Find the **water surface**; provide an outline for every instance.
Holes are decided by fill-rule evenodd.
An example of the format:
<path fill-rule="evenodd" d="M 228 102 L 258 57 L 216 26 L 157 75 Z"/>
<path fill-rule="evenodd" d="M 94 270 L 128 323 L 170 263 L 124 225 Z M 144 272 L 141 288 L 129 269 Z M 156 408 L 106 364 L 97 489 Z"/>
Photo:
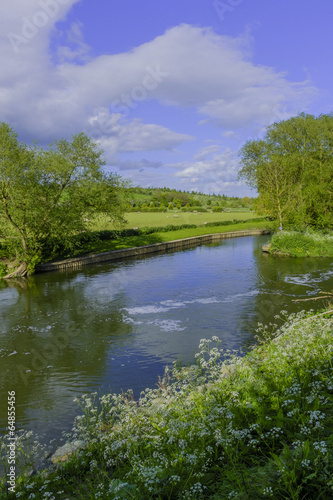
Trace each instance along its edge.
<path fill-rule="evenodd" d="M 201 338 L 220 337 L 222 347 L 230 349 L 247 348 L 255 342 L 254 331 L 258 322 L 268 323 L 282 308 L 289 312 L 318 307 L 318 302 L 293 303 L 291 299 L 315 296 L 319 290 L 333 290 L 333 259 L 300 259 L 278 258 L 262 254 L 261 247 L 269 238 L 262 236 L 229 239 L 217 244 L 158 255 L 90 266 L 78 271 L 40 274 L 19 283 L 3 284 L 0 290 L 0 384 L 2 396 L 0 404 L 0 430 L 5 433 L 7 391 L 16 390 L 18 428 L 47 433 L 50 437 L 59 436 L 62 430 L 69 429 L 79 409 L 73 398 L 92 391 L 118 392 L 132 388 L 137 395 L 147 387 L 154 387 L 165 366 L 178 359 L 185 363 L 193 362 Z"/>

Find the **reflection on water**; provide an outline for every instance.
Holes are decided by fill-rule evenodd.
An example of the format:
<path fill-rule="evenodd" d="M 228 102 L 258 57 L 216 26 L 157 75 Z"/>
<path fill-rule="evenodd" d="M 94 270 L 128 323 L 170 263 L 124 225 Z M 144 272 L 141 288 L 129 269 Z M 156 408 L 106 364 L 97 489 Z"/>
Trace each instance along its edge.
<path fill-rule="evenodd" d="M 16 390 L 18 427 L 46 432 L 53 436 L 70 427 L 78 408 L 73 399 L 81 394 L 97 390 L 102 392 L 134 389 L 135 395 L 147 387 L 154 387 L 165 366 L 180 358 L 184 363 L 193 362 L 200 338 L 218 336 L 226 349 L 247 348 L 254 343 L 254 331 L 258 322 L 268 323 L 282 308 L 290 312 L 313 307 L 319 307 L 318 303 L 291 303 L 293 297 L 310 297 L 319 291 L 332 290 L 333 266 L 332 259 L 281 259 L 262 254 L 261 247 L 268 237 L 247 237 L 225 240 L 218 244 L 198 247 L 184 251 L 86 267 L 79 271 L 38 275 L 21 282 L 4 284 L 0 289 L 0 383 L 2 394 L 0 405 L 0 424 L 3 433 L 6 426 L 6 392 Z"/>

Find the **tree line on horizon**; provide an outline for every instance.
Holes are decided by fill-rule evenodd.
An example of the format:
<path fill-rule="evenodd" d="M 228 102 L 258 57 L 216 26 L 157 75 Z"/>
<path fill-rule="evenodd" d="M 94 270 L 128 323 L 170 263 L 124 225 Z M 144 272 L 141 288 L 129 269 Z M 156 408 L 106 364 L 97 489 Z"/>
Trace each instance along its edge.
<path fill-rule="evenodd" d="M 179 208 L 205 208 L 210 209 L 227 208 L 250 208 L 253 203 L 253 199 L 246 196 L 242 197 L 233 196 L 229 196 L 222 194 L 207 194 L 196 191 L 189 191 L 163 187 L 164 188 L 144 188 L 137 186 L 128 188 L 130 199 L 129 206 L 137 210 L 143 208 Z"/>

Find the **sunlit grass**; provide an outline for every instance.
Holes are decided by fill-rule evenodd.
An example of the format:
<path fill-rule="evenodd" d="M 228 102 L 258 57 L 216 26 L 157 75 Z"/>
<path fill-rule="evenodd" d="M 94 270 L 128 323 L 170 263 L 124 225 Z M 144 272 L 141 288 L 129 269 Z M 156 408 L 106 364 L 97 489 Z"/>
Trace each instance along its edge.
<path fill-rule="evenodd" d="M 181 229 L 174 231 L 163 232 L 129 237 L 122 237 L 115 240 L 94 241 L 87 243 L 84 247 L 77 250 L 72 254 L 73 256 L 89 254 L 128 248 L 171 241 L 180 239 L 187 238 L 209 234 L 224 233 L 224 232 L 239 231 L 254 229 L 269 229 L 274 227 L 274 223 L 265 220 L 253 222 L 251 221 L 234 224 L 226 226 L 204 227 L 205 226 L 188 229 Z"/>
<path fill-rule="evenodd" d="M 148 227 L 161 226 L 171 224 L 175 225 L 188 224 L 194 224 L 199 225 L 205 222 L 211 222 L 231 220 L 239 220 L 240 219 L 245 220 L 259 217 L 256 213 L 250 210 L 213 213 L 209 212 L 200 212 L 200 209 L 197 213 L 189 212 L 185 212 L 173 210 L 173 211 L 159 213 L 149 212 L 140 212 L 126 213 L 124 217 L 128 221 L 125 227 L 127 228 L 138 227 Z M 92 230 L 98 230 L 113 229 L 115 228 L 111 220 L 107 217 L 103 216 L 103 217 L 96 218 L 92 225 Z"/>
<path fill-rule="evenodd" d="M 277 253 L 288 255 L 294 257 L 333 257 L 333 233 L 326 234 L 309 230 L 304 232 L 290 231 L 285 231 L 274 234 L 271 240 L 271 253 Z"/>

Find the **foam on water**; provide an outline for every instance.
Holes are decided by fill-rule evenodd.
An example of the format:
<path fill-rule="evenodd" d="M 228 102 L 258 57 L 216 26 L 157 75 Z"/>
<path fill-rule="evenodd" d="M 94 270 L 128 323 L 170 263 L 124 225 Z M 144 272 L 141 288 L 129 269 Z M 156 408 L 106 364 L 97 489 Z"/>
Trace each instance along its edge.
<path fill-rule="evenodd" d="M 160 304 L 164 306 L 166 306 L 170 308 L 176 308 L 183 307 L 189 302 L 187 301 L 182 302 L 178 301 L 171 300 L 167 300 L 165 301 L 161 301 Z"/>
<path fill-rule="evenodd" d="M 141 321 L 135 321 L 134 319 L 127 317 L 124 316 L 123 318 L 123 322 L 127 324 L 138 325 L 144 323 Z"/>
<path fill-rule="evenodd" d="M 189 305 L 196 304 L 215 304 L 229 302 L 233 302 L 238 299 L 245 297 L 250 297 L 258 294 L 260 290 L 253 290 L 248 292 L 233 295 L 220 299 L 216 298 L 215 296 L 209 297 L 198 298 L 191 300 L 180 301 L 168 300 L 158 302 L 157 305 L 150 305 L 142 306 L 131 308 L 122 309 L 131 315 L 140 315 L 151 314 L 164 313 L 176 309 L 184 308 Z M 129 322 L 128 319 L 125 321 Z"/>
<path fill-rule="evenodd" d="M 332 278 L 333 274 L 333 271 L 327 271 L 316 276 L 316 273 L 310 273 L 293 275 L 285 276 L 284 281 L 291 284 L 300 285 L 311 287 L 311 286 L 322 282 Z"/>
<path fill-rule="evenodd" d="M 205 298 L 195 299 L 191 301 L 187 301 L 188 304 L 198 303 L 205 304 L 209 304 L 218 303 L 222 302 L 214 297 L 211 298 Z"/>
<path fill-rule="evenodd" d="M 141 314 L 154 314 L 167 311 L 171 309 L 167 307 L 160 307 L 153 305 L 148 305 L 146 306 L 142 306 L 131 308 L 123 308 L 123 310 L 127 311 L 127 313 L 132 315 Z"/>
<path fill-rule="evenodd" d="M 169 319 L 171 320 L 160 320 L 148 321 L 147 324 L 153 324 L 159 327 L 162 331 L 167 332 L 175 331 L 179 332 L 184 330 L 188 327 L 179 327 L 182 322 L 181 320 L 173 320 Z"/>
<path fill-rule="evenodd" d="M 259 294 L 260 293 L 259 290 L 253 290 L 248 292 L 236 294 L 225 298 L 222 302 L 226 303 L 227 302 L 233 302 L 238 299 L 241 298 L 254 296 Z"/>

